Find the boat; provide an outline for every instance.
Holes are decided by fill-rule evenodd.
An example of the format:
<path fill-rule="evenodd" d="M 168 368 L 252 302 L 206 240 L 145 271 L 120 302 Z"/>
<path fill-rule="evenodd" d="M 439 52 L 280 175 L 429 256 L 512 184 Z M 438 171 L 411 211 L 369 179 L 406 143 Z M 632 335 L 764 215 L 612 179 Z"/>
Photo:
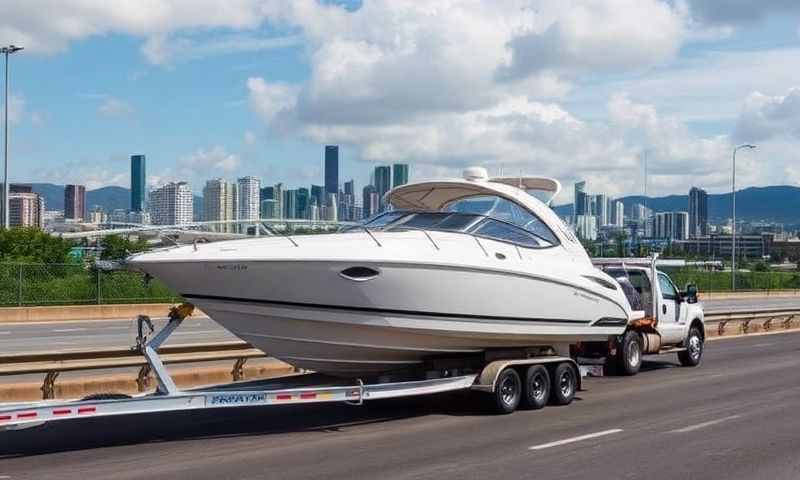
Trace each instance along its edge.
<path fill-rule="evenodd" d="M 484 168 L 472 167 L 459 179 L 423 181 L 395 187 L 384 196 L 388 211 L 332 234 L 254 237 L 246 239 L 172 247 L 131 255 L 125 266 L 160 279 L 232 333 L 265 352 L 296 367 L 339 376 L 367 376 L 423 366 L 427 360 L 607 339 L 623 332 L 634 314 L 621 288 L 612 278 L 594 267 L 576 236 L 548 206 L 561 187 L 557 180 L 540 177 L 489 177 Z"/>

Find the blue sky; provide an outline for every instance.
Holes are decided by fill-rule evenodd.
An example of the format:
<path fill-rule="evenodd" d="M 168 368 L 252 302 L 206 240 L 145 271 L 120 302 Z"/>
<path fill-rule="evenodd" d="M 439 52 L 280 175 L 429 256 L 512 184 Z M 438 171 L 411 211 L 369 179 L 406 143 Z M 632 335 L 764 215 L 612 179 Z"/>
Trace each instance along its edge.
<path fill-rule="evenodd" d="M 26 50 L 12 57 L 11 179 L 15 181 L 127 185 L 130 154 L 147 154 L 149 182 L 154 185 L 170 180 L 189 180 L 198 193 L 206 177 L 256 175 L 268 184 L 281 181 L 296 186 L 322 182 L 323 144 L 341 144 L 341 182 L 352 177 L 362 187 L 375 164 L 411 163 L 412 178 L 455 175 L 466 165 L 481 164 L 493 171 L 552 175 L 567 183 L 586 177 L 590 189 L 618 195 L 641 192 L 640 160 L 645 151 L 650 159 L 652 193 L 684 193 L 692 183 L 716 192 L 727 188 L 731 172 L 724 170 L 731 147 L 739 141 L 757 141 L 760 150 L 742 159 L 738 174 L 743 185 L 800 184 L 800 84 L 796 67 L 800 60 L 800 9 L 780 0 L 726 4 L 729 15 L 709 7 L 714 1 L 611 0 L 563 2 L 536 0 L 498 4 L 476 0 L 451 3 L 368 1 L 349 4 L 255 0 L 182 2 L 97 2 L 93 9 L 73 0 L 44 3 L 41 9 L 14 7 L 0 21 L 0 43 L 24 44 Z"/>

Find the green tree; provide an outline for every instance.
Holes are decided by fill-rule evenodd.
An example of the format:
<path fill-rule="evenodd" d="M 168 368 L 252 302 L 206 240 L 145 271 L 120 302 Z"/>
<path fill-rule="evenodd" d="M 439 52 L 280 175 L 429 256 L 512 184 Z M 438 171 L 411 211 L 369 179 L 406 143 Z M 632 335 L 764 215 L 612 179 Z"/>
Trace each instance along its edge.
<path fill-rule="evenodd" d="M 141 238 L 134 242 L 119 235 L 114 234 L 106 236 L 102 239 L 101 244 L 102 253 L 101 254 L 101 259 L 121 259 L 133 253 L 144 251 L 148 248 L 147 242 Z"/>
<path fill-rule="evenodd" d="M 73 246 L 73 242 L 52 235 L 37 228 L 14 228 L 6 230 L 0 230 L 0 261 L 7 262 L 52 263 L 67 263 L 71 261 L 69 253 Z"/>

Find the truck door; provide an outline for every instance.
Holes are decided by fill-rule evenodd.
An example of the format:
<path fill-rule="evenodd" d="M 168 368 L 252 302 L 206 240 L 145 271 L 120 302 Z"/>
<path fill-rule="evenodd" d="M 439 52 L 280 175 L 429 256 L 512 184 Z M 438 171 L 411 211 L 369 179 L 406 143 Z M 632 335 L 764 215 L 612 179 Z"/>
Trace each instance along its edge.
<path fill-rule="evenodd" d="M 680 324 L 680 304 L 677 290 L 667 275 L 660 272 L 658 274 L 658 283 L 661 296 L 659 300 L 658 310 L 659 320 L 658 329 L 661 334 L 663 343 L 676 343 L 681 341 L 683 328 Z"/>

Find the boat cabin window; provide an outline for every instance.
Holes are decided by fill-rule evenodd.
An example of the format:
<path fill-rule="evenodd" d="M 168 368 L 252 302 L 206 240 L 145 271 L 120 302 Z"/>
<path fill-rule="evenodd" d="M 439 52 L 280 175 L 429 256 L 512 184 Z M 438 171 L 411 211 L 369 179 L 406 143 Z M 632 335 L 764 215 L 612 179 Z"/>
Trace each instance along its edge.
<path fill-rule="evenodd" d="M 557 245 L 559 243 L 557 237 L 544 222 L 531 212 L 511 201 L 502 197 L 481 195 L 466 198 L 454 201 L 445 207 L 445 211 L 478 214 L 504 221 L 518 226 L 532 233 L 539 238 L 539 243 L 543 246 Z"/>
<path fill-rule="evenodd" d="M 363 225 L 370 228 L 376 228 L 384 226 L 395 221 L 408 214 L 408 212 L 402 211 L 389 211 L 374 217 L 368 220 Z"/>
<path fill-rule="evenodd" d="M 503 241 L 506 241 L 530 248 L 535 248 L 549 245 L 539 240 L 533 235 L 525 230 L 504 222 L 492 219 L 485 219 L 473 232 L 475 234 Z"/>

